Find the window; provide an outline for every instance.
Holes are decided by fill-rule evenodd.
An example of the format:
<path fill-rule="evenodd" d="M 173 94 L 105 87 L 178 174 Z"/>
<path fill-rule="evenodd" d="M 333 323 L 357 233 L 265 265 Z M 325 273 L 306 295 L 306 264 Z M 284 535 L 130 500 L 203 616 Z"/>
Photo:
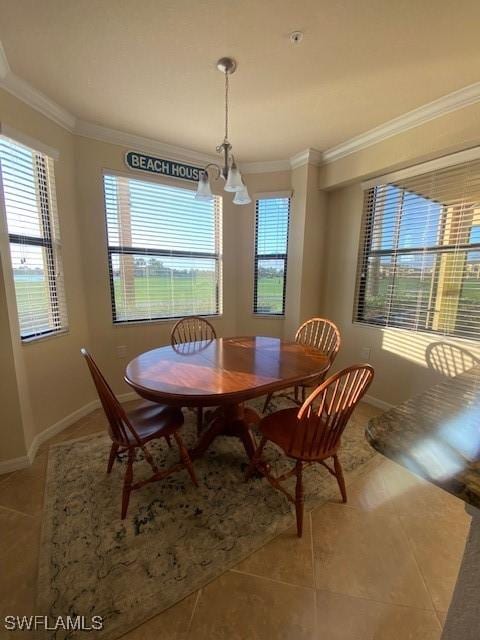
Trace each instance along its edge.
<path fill-rule="evenodd" d="M 283 315 L 285 311 L 285 301 L 287 266 L 288 240 L 290 197 L 270 197 L 256 200 L 256 226 L 255 249 L 254 282 L 254 313 L 260 314 Z"/>
<path fill-rule="evenodd" d="M 67 329 L 67 319 L 61 263 L 61 251 L 56 206 L 53 160 L 40 152 L 35 151 L 4 137 L 0 137 L 0 154 L 1 176 L 12 267 L 21 339 L 25 340 L 58 332 Z"/>
<path fill-rule="evenodd" d="M 431 331 L 439 334 L 480 339 L 480 161 L 477 160 L 369 188 L 365 194 L 363 229 L 363 246 L 361 251 L 357 286 L 356 319 L 371 324 Z"/>
<path fill-rule="evenodd" d="M 221 199 L 215 196 L 212 202 L 194 200 L 194 191 L 136 179 L 105 174 L 104 182 L 113 322 L 146 321 L 195 315 L 212 315 L 221 313 Z"/>

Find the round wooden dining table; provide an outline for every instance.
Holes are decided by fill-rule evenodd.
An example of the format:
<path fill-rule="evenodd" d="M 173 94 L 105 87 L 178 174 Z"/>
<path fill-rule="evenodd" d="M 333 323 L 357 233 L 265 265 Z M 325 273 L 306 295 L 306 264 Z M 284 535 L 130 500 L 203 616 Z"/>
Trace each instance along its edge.
<path fill-rule="evenodd" d="M 243 406 L 245 401 L 274 391 L 317 379 L 329 366 L 328 358 L 318 350 L 295 343 L 269 337 L 234 337 L 164 346 L 144 353 L 133 359 L 126 368 L 125 381 L 142 397 L 154 402 L 182 407 L 216 407 L 207 417 L 207 425 L 194 449 L 189 454 L 194 458 L 201 456 L 218 435 L 229 435 L 238 437 L 242 442 L 248 457 L 252 457 L 255 450 L 255 441 L 249 428 L 261 419 L 251 407 Z"/>

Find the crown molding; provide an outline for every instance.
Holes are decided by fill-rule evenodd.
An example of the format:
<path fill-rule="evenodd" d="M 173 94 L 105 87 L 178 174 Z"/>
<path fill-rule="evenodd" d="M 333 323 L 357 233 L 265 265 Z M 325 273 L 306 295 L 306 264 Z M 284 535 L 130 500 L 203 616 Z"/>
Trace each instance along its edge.
<path fill-rule="evenodd" d="M 152 138 L 140 136 L 128 133 L 81 120 L 77 120 L 74 133 L 84 137 L 125 147 L 131 147 L 142 152 L 164 155 L 175 160 L 193 162 L 203 165 L 213 162 L 218 162 L 219 156 L 215 156 L 164 143 Z"/>
<path fill-rule="evenodd" d="M 289 163 L 291 169 L 295 169 L 300 167 L 306 164 L 312 164 L 318 166 L 323 163 L 324 160 L 322 152 L 312 148 L 308 148 L 300 152 L 290 158 Z"/>
<path fill-rule="evenodd" d="M 442 116 L 480 101 L 480 82 L 477 82 L 440 98 L 408 112 L 383 124 L 323 152 L 323 159 L 325 163 L 329 163 L 371 146 L 398 134 L 404 132 Z"/>
<path fill-rule="evenodd" d="M 76 119 L 73 115 L 27 82 L 16 76 L 13 72 L 9 71 L 2 78 L 1 71 L 2 62 L 0 58 L 0 87 L 13 95 L 26 104 L 64 128 L 71 132 L 74 130 Z"/>

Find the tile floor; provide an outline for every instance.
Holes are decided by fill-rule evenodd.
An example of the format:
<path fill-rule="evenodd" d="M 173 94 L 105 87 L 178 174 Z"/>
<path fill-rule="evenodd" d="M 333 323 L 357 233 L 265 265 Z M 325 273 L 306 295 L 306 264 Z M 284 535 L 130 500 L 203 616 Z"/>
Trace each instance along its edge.
<path fill-rule="evenodd" d="M 468 531 L 470 520 L 461 501 L 417 478 L 379 455 L 348 488 L 349 501 L 347 505 L 332 501 L 316 509 L 307 517 L 304 537 L 299 541 L 293 530 L 284 534 L 196 593 L 124 636 L 124 640 L 350 640 L 438 640 L 452 594 Z M 105 427 L 101 411 L 95 411 L 43 446 L 31 468 L 0 477 L 0 615 L 33 613 L 44 482 L 49 444 L 95 432 Z M 379 410 L 362 403 L 353 418 L 365 424 Z"/>

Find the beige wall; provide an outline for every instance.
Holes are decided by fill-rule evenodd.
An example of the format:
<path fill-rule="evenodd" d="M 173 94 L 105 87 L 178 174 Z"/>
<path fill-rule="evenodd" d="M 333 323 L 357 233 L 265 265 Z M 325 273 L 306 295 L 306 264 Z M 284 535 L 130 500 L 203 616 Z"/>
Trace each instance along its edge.
<path fill-rule="evenodd" d="M 11 329 L 7 303 L 7 294 L 3 277 L 0 280 L 0 354 L 1 370 L 0 401 L 2 409 L 1 430 L 1 439 L 0 460 L 19 458 L 25 456 L 27 452 L 24 433 L 22 405 L 18 385 L 14 349 L 11 338 Z M 3 276 L 4 270 L 0 262 L 0 275 Z"/>
<path fill-rule="evenodd" d="M 370 359 L 378 372 L 370 395 L 389 403 L 398 402 L 438 379 L 426 362 L 426 351 L 436 339 L 428 334 L 413 335 L 394 329 L 383 330 L 352 323 L 353 302 L 362 206 L 361 179 L 480 143 L 480 106 L 474 104 L 320 168 L 307 165 L 291 171 L 247 175 L 250 193 L 294 190 L 290 228 L 286 317 L 282 318 L 257 317 L 252 314 L 255 204 L 237 208 L 224 193 L 223 222 L 223 315 L 212 320 L 219 335 L 252 334 L 291 337 L 302 320 L 317 313 L 331 318 L 338 323 L 344 340 L 336 367 L 361 360 L 363 347 L 371 349 Z M 0 319 L 2 371 L 5 375 L 0 390 L 3 411 L 0 461 L 25 455 L 36 436 L 95 399 L 95 394 L 78 350 L 84 344 L 92 350 L 117 393 L 131 391 L 122 381 L 126 361 L 143 351 L 168 343 L 172 320 L 114 326 L 112 322 L 107 259 L 102 176 L 105 169 L 126 173 L 123 147 L 70 134 L 7 93 L 0 90 L 0 121 L 60 151 L 55 169 L 70 331 L 66 334 L 25 344 L 19 341 L 13 295 L 7 276 L 0 287 Z M 476 343 L 460 343 L 464 347 L 480 355 Z M 126 357 L 117 357 L 117 347 L 126 347 Z M 184 187 L 189 183 L 175 182 Z"/>
<path fill-rule="evenodd" d="M 79 233 L 76 209 L 74 137 L 69 133 L 4 91 L 0 91 L 0 122 L 9 126 L 59 151 L 61 156 L 55 164 L 56 185 L 61 235 L 63 246 L 63 261 L 69 321 L 69 333 L 51 338 L 27 343 L 20 343 L 17 327 L 12 327 L 13 337 L 12 348 L 17 358 L 17 373 L 21 387 L 17 392 L 27 398 L 31 406 L 33 422 L 24 421 L 25 445 L 19 445 L 18 422 L 15 415 L 2 404 L 2 437 L 0 441 L 0 460 L 25 455 L 35 436 L 93 399 L 94 394 L 89 381 L 85 374 L 85 366 L 79 355 L 79 349 L 88 339 L 88 334 L 82 268 L 82 247 L 78 241 Z M 10 335 L 10 327 L 5 324 L 5 313 L 0 316 L 0 333 Z M 7 297 L 9 310 L 14 309 L 15 301 L 10 293 Z M 2 392 L 8 393 L 8 386 L 2 381 Z"/>
<path fill-rule="evenodd" d="M 363 360 L 362 349 L 367 348 L 371 350 L 369 361 L 375 368 L 376 377 L 368 394 L 389 404 L 396 404 L 442 379 L 442 375 L 432 369 L 428 354 L 433 345 L 443 350 L 445 343 L 457 346 L 480 358 L 480 342 L 447 339 L 427 333 L 416 333 L 395 329 L 383 329 L 352 322 L 363 199 L 363 191 L 359 183 L 334 190 L 328 194 L 328 221 L 325 284 L 322 308 L 326 316 L 338 324 L 342 338 L 342 346 L 335 364 L 335 369 Z"/>
<path fill-rule="evenodd" d="M 286 312 L 284 338 L 293 339 L 297 329 L 306 319 L 320 315 L 321 311 L 321 298 L 324 267 L 324 247 L 326 224 L 326 194 L 318 189 L 318 168 L 312 165 L 304 165 L 292 170 L 292 183 L 293 193 L 289 245 Z"/>

